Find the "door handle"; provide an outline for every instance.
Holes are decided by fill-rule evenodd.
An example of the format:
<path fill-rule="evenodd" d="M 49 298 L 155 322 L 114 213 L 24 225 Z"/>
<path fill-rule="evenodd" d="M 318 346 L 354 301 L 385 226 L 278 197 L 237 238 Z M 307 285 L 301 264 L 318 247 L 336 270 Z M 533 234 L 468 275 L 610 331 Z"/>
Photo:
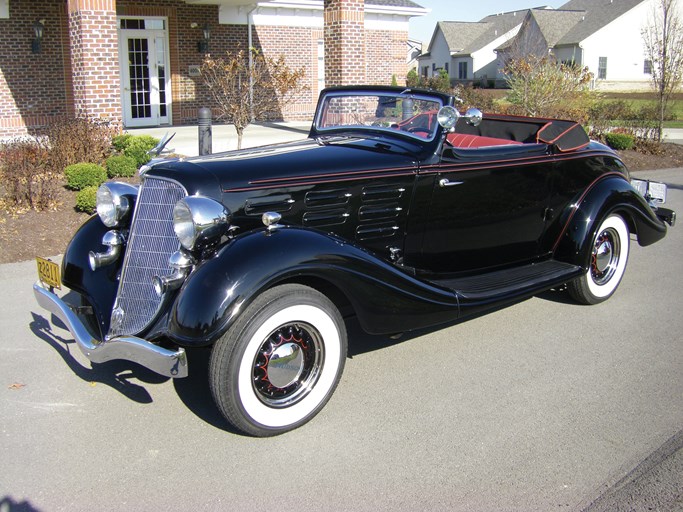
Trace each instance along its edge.
<path fill-rule="evenodd" d="M 448 187 L 460 185 L 464 183 L 465 182 L 459 181 L 455 181 L 451 182 L 448 178 L 443 178 L 439 180 L 439 186 L 443 188 L 444 187 Z"/>

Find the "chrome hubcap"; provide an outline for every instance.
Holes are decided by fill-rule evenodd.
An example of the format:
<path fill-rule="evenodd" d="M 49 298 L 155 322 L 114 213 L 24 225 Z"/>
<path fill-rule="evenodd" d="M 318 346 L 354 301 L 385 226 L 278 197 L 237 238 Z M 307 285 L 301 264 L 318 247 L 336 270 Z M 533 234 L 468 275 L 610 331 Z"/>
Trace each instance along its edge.
<path fill-rule="evenodd" d="M 303 351 L 300 345 L 293 343 L 286 343 L 275 349 L 271 356 L 267 366 L 267 374 L 271 384 L 276 387 L 281 388 L 285 388 L 296 382 L 299 378 L 304 370 L 304 356 Z"/>
<path fill-rule="evenodd" d="M 606 284 L 612 277 L 618 268 L 620 249 L 620 241 L 618 233 L 614 230 L 610 228 L 600 233 L 596 239 L 592 255 L 591 270 L 591 274 L 594 282 L 599 285 Z"/>
<path fill-rule="evenodd" d="M 313 326 L 303 323 L 292 323 L 283 325 L 271 333 L 264 341 L 255 357 L 253 369 L 253 387 L 258 398 L 267 405 L 278 408 L 290 406 L 302 400 L 313 388 L 321 373 L 324 355 L 322 337 Z"/>

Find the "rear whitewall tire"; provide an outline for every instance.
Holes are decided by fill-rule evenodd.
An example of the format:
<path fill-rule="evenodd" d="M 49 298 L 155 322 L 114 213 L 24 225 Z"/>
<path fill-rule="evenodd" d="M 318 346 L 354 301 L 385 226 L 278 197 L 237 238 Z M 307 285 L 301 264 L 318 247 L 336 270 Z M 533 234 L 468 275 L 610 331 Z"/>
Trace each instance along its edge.
<path fill-rule="evenodd" d="M 587 270 L 585 274 L 568 284 L 568 290 L 573 298 L 583 304 L 596 304 L 604 301 L 613 295 L 621 281 L 625 271 L 628 259 L 630 239 L 628 226 L 621 216 L 615 214 L 609 216 L 603 220 L 595 234 L 591 243 L 591 252 Z"/>

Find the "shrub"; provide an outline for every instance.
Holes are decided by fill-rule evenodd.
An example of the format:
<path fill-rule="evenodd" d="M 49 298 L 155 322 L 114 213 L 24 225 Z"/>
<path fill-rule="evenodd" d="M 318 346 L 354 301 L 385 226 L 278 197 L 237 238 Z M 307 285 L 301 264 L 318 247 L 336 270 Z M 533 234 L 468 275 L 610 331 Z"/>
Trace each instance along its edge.
<path fill-rule="evenodd" d="M 107 174 L 104 168 L 98 164 L 86 163 L 79 163 L 68 166 L 64 171 L 67 181 L 67 186 L 72 189 L 77 190 L 81 190 L 92 185 L 96 187 L 103 183 L 107 178 Z"/>
<path fill-rule="evenodd" d="M 509 90 L 507 98 L 511 105 L 510 112 L 533 116 L 565 118 L 584 123 L 588 117 L 590 108 L 596 97 L 589 87 L 593 77 L 588 68 L 583 68 L 570 64 L 557 62 L 554 58 L 546 56 L 540 57 L 531 54 L 525 57 L 509 60 L 504 69 Z"/>
<path fill-rule="evenodd" d="M 115 150 L 119 152 L 123 152 L 127 146 L 128 142 L 134 136 L 128 133 L 123 133 L 113 137 L 112 141 L 112 145 L 115 149 Z"/>
<path fill-rule="evenodd" d="M 151 156 L 147 152 L 159 143 L 159 140 L 153 137 L 146 135 L 142 136 L 134 136 L 127 140 L 125 149 L 123 150 L 124 155 L 134 159 L 138 168 L 151 160 Z"/>
<path fill-rule="evenodd" d="M 420 79 L 419 75 L 415 69 L 410 69 L 406 77 L 406 86 L 411 88 L 418 87 Z"/>
<path fill-rule="evenodd" d="M 106 164 L 107 174 L 109 178 L 122 177 L 131 177 L 135 175 L 137 168 L 135 159 L 124 155 L 115 155 L 117 156 L 112 156 L 107 159 Z"/>
<path fill-rule="evenodd" d="M 635 138 L 631 135 L 626 133 L 610 132 L 605 135 L 605 140 L 607 144 L 612 148 L 616 150 L 625 150 L 632 149 L 634 145 Z"/>
<path fill-rule="evenodd" d="M 14 210 L 28 209 L 43 210 L 54 206 L 60 185 L 59 174 L 50 171 L 47 161 L 49 151 L 45 139 L 24 138 L 0 144 L 0 184 L 5 193 L 5 205 Z"/>
<path fill-rule="evenodd" d="M 462 100 L 462 104 L 459 108 L 465 109 L 472 108 L 479 108 L 482 112 L 495 113 L 499 113 L 499 108 L 495 100 L 495 92 L 493 91 L 460 85 L 456 85 L 452 93 L 457 97 Z"/>
<path fill-rule="evenodd" d="M 49 142 L 49 157 L 48 161 L 51 172 L 60 173 L 69 165 L 80 162 L 91 162 L 104 165 L 105 160 L 111 153 L 111 147 L 112 139 L 119 129 L 108 121 L 93 117 L 85 116 L 71 119 L 62 120 L 48 127 L 46 132 Z"/>
<path fill-rule="evenodd" d="M 648 155 L 660 155 L 664 154 L 664 146 L 660 142 L 652 138 L 636 137 L 634 149 L 640 153 Z"/>
<path fill-rule="evenodd" d="M 96 209 L 96 199 L 98 187 L 96 186 L 87 186 L 78 192 L 76 196 L 76 210 L 88 213 L 94 213 Z"/>

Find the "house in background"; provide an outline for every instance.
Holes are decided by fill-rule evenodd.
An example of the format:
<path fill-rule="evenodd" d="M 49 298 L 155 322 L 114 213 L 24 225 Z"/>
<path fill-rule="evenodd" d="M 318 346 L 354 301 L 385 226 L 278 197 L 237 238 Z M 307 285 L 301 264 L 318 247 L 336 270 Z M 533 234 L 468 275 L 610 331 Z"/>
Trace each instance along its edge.
<path fill-rule="evenodd" d="M 575 63 L 590 70 L 594 76 L 593 87 L 604 90 L 644 90 L 650 87 L 652 63 L 646 58 L 642 32 L 652 21 L 658 0 L 570 0 L 559 8 L 541 7 L 489 16 L 476 23 L 454 22 L 441 22 L 437 24 L 427 54 L 419 59 L 421 72 L 430 76 L 442 69 L 447 70 L 453 84 L 460 81 L 478 83 L 495 78 L 497 86 L 505 82 L 503 69 L 508 59 L 530 53 L 537 55 L 552 54 L 558 61 Z M 683 19 L 683 2 L 679 2 L 680 15 Z M 498 20 L 498 27 L 492 29 Z"/>
<path fill-rule="evenodd" d="M 498 56 L 497 68 L 498 74 L 497 79 L 504 80 L 504 69 L 507 63 L 511 60 L 531 55 L 541 58 L 552 54 L 555 46 L 572 28 L 575 24 L 585 17 L 585 11 L 576 11 L 545 9 L 528 9 L 517 34 L 495 50 Z"/>
<path fill-rule="evenodd" d="M 474 83 L 486 86 L 491 85 L 498 75 L 498 57 L 495 50 L 517 35 L 528 11 L 527 9 L 490 15 L 477 22 L 442 21 L 437 24 L 426 53 L 419 58 L 420 74 L 424 76 L 434 76 L 442 69 L 448 73 L 452 83 Z"/>
<path fill-rule="evenodd" d="M 572 61 L 581 66 L 586 66 L 594 75 L 595 87 L 604 90 L 644 90 L 650 87 L 652 62 L 647 59 L 642 36 L 642 32 L 652 21 L 659 0 L 571 0 L 561 7 L 562 10 L 583 11 L 583 15 L 553 46 L 553 52 L 558 60 L 567 62 Z M 683 20 L 683 3 L 678 1 L 679 15 Z"/>
<path fill-rule="evenodd" d="M 33 133 L 62 118 L 84 115 L 106 118 L 127 127 L 195 124 L 198 108 L 213 106 L 198 70 L 206 54 L 218 56 L 226 52 L 253 47 L 270 57 L 284 56 L 289 67 L 305 69 L 308 92 L 281 112 L 281 119 L 311 119 L 319 91 L 323 86 L 365 83 L 390 84 L 393 75 L 406 76 L 406 52 L 409 19 L 429 12 L 410 0 L 0 0 L 0 137 Z"/>
<path fill-rule="evenodd" d="M 416 39 L 407 39 L 407 56 L 406 60 L 407 64 L 407 71 L 414 70 L 418 70 L 418 59 L 422 52 L 422 42 Z M 397 77 L 398 80 L 403 77 Z"/>

